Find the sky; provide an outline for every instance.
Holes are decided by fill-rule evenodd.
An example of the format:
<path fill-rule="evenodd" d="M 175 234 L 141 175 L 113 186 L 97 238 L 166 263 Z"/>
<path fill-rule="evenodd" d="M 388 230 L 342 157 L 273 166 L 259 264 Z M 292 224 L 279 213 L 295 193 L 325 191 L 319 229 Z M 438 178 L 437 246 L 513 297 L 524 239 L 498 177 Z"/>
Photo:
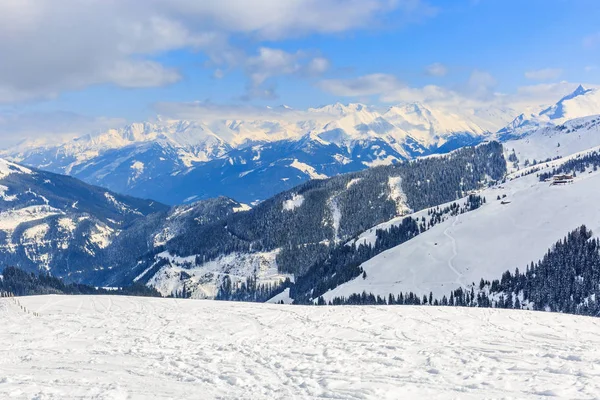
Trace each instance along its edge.
<path fill-rule="evenodd" d="M 509 107 L 520 110 L 554 102 L 580 84 L 591 87 L 600 84 L 600 7 L 597 0 L 159 0 L 4 0 L 0 1 L 0 142 L 0 148 L 27 137 L 40 138 L 80 135 L 162 115 L 177 118 L 223 112 L 235 116 L 234 112 L 284 104 L 301 109 L 337 102 L 360 102 L 382 106 L 415 100 L 442 107 Z"/>

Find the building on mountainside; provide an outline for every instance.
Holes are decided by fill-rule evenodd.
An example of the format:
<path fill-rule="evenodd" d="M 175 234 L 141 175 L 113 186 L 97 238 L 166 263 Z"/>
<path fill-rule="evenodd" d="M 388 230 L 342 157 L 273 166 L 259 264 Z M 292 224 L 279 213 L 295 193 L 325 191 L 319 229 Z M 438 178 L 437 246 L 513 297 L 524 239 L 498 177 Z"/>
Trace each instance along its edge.
<path fill-rule="evenodd" d="M 551 186 L 556 185 L 561 185 L 565 184 L 572 183 L 574 178 L 572 175 L 565 174 L 561 174 L 559 175 L 555 175 L 550 179 L 551 185 Z"/>

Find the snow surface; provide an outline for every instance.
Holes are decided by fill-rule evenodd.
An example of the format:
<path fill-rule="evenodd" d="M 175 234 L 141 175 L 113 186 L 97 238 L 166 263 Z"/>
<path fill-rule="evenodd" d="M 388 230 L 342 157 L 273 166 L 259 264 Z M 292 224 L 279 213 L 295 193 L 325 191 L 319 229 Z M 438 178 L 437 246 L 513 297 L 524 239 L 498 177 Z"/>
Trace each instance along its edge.
<path fill-rule="evenodd" d="M 200 265 L 196 265 L 196 256 L 181 257 L 172 255 L 166 251 L 155 256 L 157 261 L 168 260 L 169 264 L 165 265 L 149 280 L 148 285 L 154 287 L 162 294 L 166 296 L 185 290 L 189 291 L 190 297 L 196 299 L 215 298 L 225 275 L 229 276 L 234 285 L 244 283 L 247 277 L 255 276 L 259 284 L 279 284 L 289 278 L 293 281 L 293 276 L 279 273 L 276 259 L 279 249 L 267 252 L 243 253 L 233 253 L 221 256 L 214 260 L 205 262 Z M 136 279 L 141 279 L 151 268 L 139 275 Z"/>
<path fill-rule="evenodd" d="M 6 193 L 9 189 L 8 187 L 4 185 L 0 185 L 0 199 L 1 199 L 8 202 L 13 201 L 14 201 L 17 199 L 17 195 L 7 195 L 7 193 Z"/>
<path fill-rule="evenodd" d="M 13 230 L 22 223 L 40 220 L 53 215 L 61 214 L 64 213 L 60 210 L 47 205 L 37 205 L 24 207 L 18 209 L 8 210 L 0 212 L 0 230 L 9 231 Z"/>
<path fill-rule="evenodd" d="M 125 204 L 117 200 L 111 193 L 105 191 L 104 195 L 108 202 L 113 205 L 121 212 L 124 213 L 130 213 L 139 215 L 143 214 L 137 210 L 131 208 Z"/>
<path fill-rule="evenodd" d="M 1 158 L 0 159 L 0 179 L 4 178 L 13 173 L 30 174 L 33 172 L 29 169 L 13 163 Z"/>
<path fill-rule="evenodd" d="M 276 295 L 267 301 L 267 303 L 278 304 L 283 301 L 283 304 L 291 304 L 295 301 L 290 297 L 290 288 L 286 288 L 282 293 Z"/>
<path fill-rule="evenodd" d="M 325 300 L 365 291 L 384 296 L 411 291 L 420 295 L 432 293 L 439 298 L 460 286 L 467 287 L 473 283 L 478 284 L 481 279 L 500 279 L 502 273 L 517 268 L 524 270 L 527 265 L 542 258 L 551 246 L 569 232 L 584 224 L 596 234 L 600 235 L 600 215 L 597 211 L 600 192 L 600 173 L 579 173 L 573 184 L 562 186 L 551 186 L 545 182 L 540 182 L 534 174 L 510 181 L 503 185 L 481 191 L 480 195 L 486 198 L 487 202 L 477 210 L 448 219 L 407 242 L 381 253 L 361 265 L 368 275 L 365 280 L 361 276 L 327 292 L 324 296 Z M 360 236 L 358 241 L 372 241 L 374 228 Z M 511 204 L 503 204 L 495 198 L 506 195 Z M 401 222 L 400 217 L 381 227 Z"/>
<path fill-rule="evenodd" d="M 600 319 L 550 313 L 507 310 L 395 306 L 383 307 L 311 307 L 111 296 L 37 296 L 17 299 L 27 310 L 39 312 L 39 317 L 24 312 L 10 299 L 0 299 L 0 319 L 4 322 L 0 334 L 0 398 L 61 400 L 76 399 L 292 399 L 483 399 L 597 398 L 600 388 Z"/>
<path fill-rule="evenodd" d="M 290 165 L 290 167 L 297 169 L 304 173 L 310 177 L 310 179 L 327 179 L 328 177 L 327 175 L 321 174 L 317 172 L 316 172 L 315 168 L 307 164 L 300 162 L 296 159 L 294 159 L 294 160 Z"/>
<path fill-rule="evenodd" d="M 292 199 L 286 200 L 283 203 L 283 209 L 287 211 L 292 211 L 302 205 L 305 199 L 303 195 L 297 194 L 292 194 Z"/>
<path fill-rule="evenodd" d="M 560 127 L 548 127 L 540 129 L 520 139 L 508 141 L 504 143 L 505 152 L 507 156 L 514 150 L 519 161 L 519 165 L 522 167 L 527 159 L 531 163 L 535 160 L 539 162 L 550 158 L 563 157 L 595 147 L 600 145 L 600 115 L 595 115 L 571 120 L 565 123 Z"/>

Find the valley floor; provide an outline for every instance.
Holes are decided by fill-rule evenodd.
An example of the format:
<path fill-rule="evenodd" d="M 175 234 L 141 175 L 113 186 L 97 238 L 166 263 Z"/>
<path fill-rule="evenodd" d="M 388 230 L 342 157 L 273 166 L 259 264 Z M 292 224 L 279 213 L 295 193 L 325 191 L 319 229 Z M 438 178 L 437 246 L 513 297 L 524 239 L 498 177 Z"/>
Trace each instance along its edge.
<path fill-rule="evenodd" d="M 168 299 L 91 296 L 40 296 L 19 299 L 20 303 L 40 316 L 25 313 L 9 299 L 0 299 L 0 398 L 31 399 L 150 399 L 154 398 L 239 399 L 301 399 L 324 398 L 352 399 L 541 398 L 548 396 L 575 399 L 595 399 L 600 390 L 600 319 L 548 313 L 506 310 L 396 306 L 378 307 L 310 307 Z"/>

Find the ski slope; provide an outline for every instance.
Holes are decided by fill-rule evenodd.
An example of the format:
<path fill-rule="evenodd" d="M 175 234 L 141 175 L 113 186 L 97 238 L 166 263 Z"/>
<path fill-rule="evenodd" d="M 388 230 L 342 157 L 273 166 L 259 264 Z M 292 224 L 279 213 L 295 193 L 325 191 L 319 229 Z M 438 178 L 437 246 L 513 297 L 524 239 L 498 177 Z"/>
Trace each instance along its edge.
<path fill-rule="evenodd" d="M 479 283 L 481 278 L 489 280 L 500 279 L 503 272 L 517 268 L 524 272 L 527 265 L 542 258 L 551 246 L 571 231 L 584 224 L 596 234 L 600 235 L 600 214 L 598 210 L 598 198 L 600 194 L 600 172 L 579 174 L 573 183 L 565 186 L 551 186 L 546 182 L 541 182 L 532 174 L 483 191 L 479 194 L 488 200 L 481 208 L 449 219 L 408 241 L 376 256 L 361 265 L 367 274 L 367 279 L 360 276 L 329 291 L 323 296 L 326 301 L 364 291 L 383 296 L 411 291 L 421 296 L 432 292 L 436 298 L 449 295 L 451 290 Z M 370 241 L 376 229 L 372 229 L 359 237 L 359 241 Z M 506 205 L 496 198 L 505 195 Z M 389 228 L 390 223 L 384 223 L 379 228 Z M 391 223 L 399 223 L 402 219 L 394 219 Z M 415 216 L 423 215 L 423 211 Z"/>
<path fill-rule="evenodd" d="M 25 313 L 9 299 L 0 299 L 0 319 L 4 322 L 0 334 L 0 399 L 250 399 L 395 399 L 402 398 L 455 399 L 507 398 L 536 399 L 544 397 L 590 399 L 600 394 L 600 319 L 549 313 L 505 310 L 395 306 L 383 307 L 314 307 L 146 298 L 75 296 L 41 296 L 18 299 L 24 306 L 40 313 L 39 318 Z"/>

